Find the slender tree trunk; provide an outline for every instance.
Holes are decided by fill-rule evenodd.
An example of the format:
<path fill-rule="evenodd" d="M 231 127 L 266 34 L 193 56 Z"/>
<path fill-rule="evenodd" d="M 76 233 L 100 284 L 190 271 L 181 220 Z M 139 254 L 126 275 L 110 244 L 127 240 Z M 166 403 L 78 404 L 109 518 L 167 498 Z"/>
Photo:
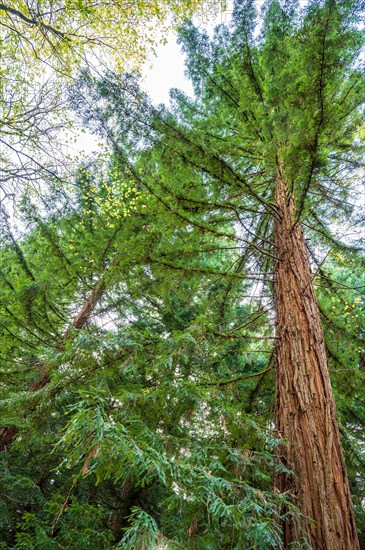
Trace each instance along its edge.
<path fill-rule="evenodd" d="M 90 296 L 83 305 L 81 309 L 74 319 L 72 325 L 73 328 L 82 329 L 88 321 L 98 302 L 105 291 L 105 283 L 102 281 L 97 283 Z M 18 432 L 18 428 L 14 425 L 10 425 L 12 426 L 0 427 L 0 451 L 4 450 L 13 442 Z M 40 374 L 40 378 L 28 386 L 27 392 L 34 392 L 43 388 L 50 382 L 50 374 L 48 371 L 48 365 L 45 363 L 41 365 L 39 373 Z M 72 330 L 69 326 L 59 340 L 57 344 L 57 349 L 62 350 L 65 344 L 72 334 Z"/>
<path fill-rule="evenodd" d="M 274 229 L 276 253 L 279 257 L 275 266 L 276 281 L 275 292 L 277 342 L 276 355 L 277 362 L 276 387 L 276 426 L 278 437 L 285 439 L 278 453 L 286 466 L 292 471 L 293 475 L 279 474 L 274 482 L 280 492 L 290 491 L 296 496 L 295 503 L 304 516 L 300 522 L 314 550 L 355 550 L 359 548 L 348 481 L 341 447 L 334 400 L 330 383 L 324 340 L 317 300 L 315 294 L 308 254 L 301 225 L 293 222 L 294 214 L 293 200 L 288 198 L 286 180 L 279 173 L 276 182 L 276 203 L 279 212 Z M 285 548 L 300 538 L 300 526 L 288 518 L 283 524 Z"/>
<path fill-rule="evenodd" d="M 137 492 L 136 488 L 132 482 L 127 478 L 124 483 L 121 491 L 119 497 L 120 506 L 117 512 L 112 516 L 110 525 L 113 532 L 115 536 L 118 541 L 122 538 L 122 529 L 128 526 L 128 518 L 131 513 L 131 509 L 135 501 L 136 496 Z"/>

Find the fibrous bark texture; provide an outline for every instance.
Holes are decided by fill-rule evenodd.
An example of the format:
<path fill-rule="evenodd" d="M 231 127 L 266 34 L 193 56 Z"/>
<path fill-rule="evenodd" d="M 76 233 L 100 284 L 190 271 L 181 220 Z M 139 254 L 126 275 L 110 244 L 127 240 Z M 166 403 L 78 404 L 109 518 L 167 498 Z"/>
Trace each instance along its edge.
<path fill-rule="evenodd" d="M 293 202 L 289 195 L 284 177 L 279 172 L 276 183 L 276 204 L 279 214 L 276 219 L 274 232 L 277 257 L 275 268 L 275 295 L 277 342 L 276 353 L 276 427 L 279 438 L 283 438 L 283 443 L 278 452 L 283 462 L 294 474 L 279 474 L 275 480 L 276 488 L 281 492 L 289 491 L 295 495 L 295 503 L 304 517 L 297 523 L 289 519 L 283 523 L 285 548 L 301 537 L 299 523 L 306 533 L 313 550 L 355 550 L 359 548 L 348 481 L 341 447 L 334 400 L 330 382 L 323 334 L 306 244 L 300 223 L 295 223 Z"/>

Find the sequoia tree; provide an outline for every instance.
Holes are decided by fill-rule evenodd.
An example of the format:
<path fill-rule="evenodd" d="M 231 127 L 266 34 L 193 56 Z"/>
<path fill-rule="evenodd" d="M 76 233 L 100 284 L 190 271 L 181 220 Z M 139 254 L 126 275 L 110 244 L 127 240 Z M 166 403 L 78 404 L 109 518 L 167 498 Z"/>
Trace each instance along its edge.
<path fill-rule="evenodd" d="M 236 2 L 232 28 L 218 27 L 212 40 L 189 24 L 182 30 L 180 39 L 187 56 L 187 71 L 194 85 L 195 100 L 174 90 L 172 111 L 162 106 L 154 108 L 130 76 L 125 78 L 110 74 L 98 82 L 85 73 L 73 91 L 74 102 L 86 123 L 106 135 L 116 154 L 140 187 L 145 189 L 185 226 L 186 231 L 197 236 L 212 235 L 238 247 L 236 260 L 225 264 L 225 274 L 255 282 L 254 294 L 263 296 L 255 318 L 271 310 L 269 299 L 273 297 L 274 331 L 256 337 L 275 341 L 276 391 L 275 418 L 277 436 L 281 442 L 277 449 L 277 457 L 288 469 L 276 475 L 275 488 L 280 494 L 291 494 L 302 515 L 299 523 L 288 512 L 283 519 L 283 544 L 287 548 L 304 537 L 313 549 L 356 549 L 358 544 L 350 490 L 342 452 L 335 404 L 330 381 L 323 330 L 324 312 L 319 309 L 316 293 L 323 286 L 335 292 L 346 287 L 327 272 L 328 261 L 334 262 L 340 253 L 359 262 L 360 244 L 339 235 L 359 222 L 356 211 L 360 170 L 363 166 L 362 124 L 365 87 L 360 55 L 364 37 L 357 26 L 362 4 L 356 1 L 314 0 L 302 11 L 295 2 L 267 1 L 260 31 L 256 31 L 257 16 L 254 1 Z M 207 271 L 203 253 L 190 262 L 169 249 L 161 256 L 149 259 L 186 273 Z M 235 326 L 226 314 L 223 300 L 217 333 L 229 338 L 249 338 L 247 331 L 252 317 Z M 357 349 L 362 335 L 352 334 Z M 359 373 L 359 362 L 352 367 Z"/>

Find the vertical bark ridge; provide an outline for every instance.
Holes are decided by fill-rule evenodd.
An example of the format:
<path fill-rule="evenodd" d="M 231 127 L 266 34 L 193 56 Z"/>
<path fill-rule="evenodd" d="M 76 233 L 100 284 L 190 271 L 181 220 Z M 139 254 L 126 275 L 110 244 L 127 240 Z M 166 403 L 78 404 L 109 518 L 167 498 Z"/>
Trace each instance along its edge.
<path fill-rule="evenodd" d="M 296 504 L 304 516 L 301 525 L 304 529 L 314 550 L 355 550 L 359 548 L 348 481 L 341 447 L 334 400 L 330 382 L 323 334 L 308 253 L 301 225 L 294 222 L 294 207 L 292 199 L 288 198 L 285 180 L 279 172 L 276 181 L 276 202 L 280 215 L 275 220 L 274 236 L 279 258 L 275 264 L 275 292 L 277 343 L 276 354 L 276 427 L 279 437 L 285 440 L 279 451 L 281 458 L 294 475 L 278 474 L 275 484 L 279 492 L 290 491 L 296 496 Z M 300 537 L 299 527 L 295 522 L 288 520 L 284 522 L 284 543 L 286 548 Z"/>

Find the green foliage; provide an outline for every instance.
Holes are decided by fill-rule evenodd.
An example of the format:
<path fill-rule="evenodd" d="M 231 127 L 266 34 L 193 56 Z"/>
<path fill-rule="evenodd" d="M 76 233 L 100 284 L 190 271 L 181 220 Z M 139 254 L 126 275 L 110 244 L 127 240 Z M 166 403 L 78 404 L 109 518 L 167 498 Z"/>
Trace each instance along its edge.
<path fill-rule="evenodd" d="M 124 548 L 127 550 L 132 550 L 138 547 L 142 550 L 147 550 L 158 545 L 160 538 L 156 521 L 148 514 L 139 508 L 135 507 L 131 509 L 130 523 L 132 524 L 116 548 Z"/>
<path fill-rule="evenodd" d="M 82 62 L 82 56 L 95 50 L 99 51 L 100 61 L 111 58 L 121 70 L 125 70 L 128 61 L 140 62 L 141 58 L 146 56 L 148 48 L 155 43 L 154 35 L 157 27 L 166 32 L 170 28 L 200 8 L 203 3 L 198 1 L 188 2 L 166 2 L 162 0 L 145 1 L 141 4 L 134 5 L 127 2 L 115 3 L 101 2 L 96 5 L 79 0 L 57 3 L 52 0 L 43 0 L 39 2 L 25 2 L 21 0 L 10 0 L 0 6 L 2 17 L 0 27 L 5 56 L 11 55 L 15 59 L 24 59 L 37 69 L 40 61 L 48 65 L 55 66 L 64 73 L 71 72 Z"/>
<path fill-rule="evenodd" d="M 159 41 L 163 42 L 166 33 L 180 25 L 185 18 L 210 8 L 210 3 L 202 0 L 145 0 L 141 2 L 117 1 L 101 1 L 96 3 L 80 0 L 55 1 L 51 0 L 7 0 L 0 5 L 1 84 L 0 88 L 1 128 L 0 175 L 1 201 L 27 189 L 31 192 L 42 193 L 44 181 L 51 177 L 60 182 L 71 181 L 74 168 L 78 158 L 75 152 L 75 143 L 80 144 L 80 128 L 75 128 L 75 120 L 69 110 L 64 91 L 82 66 L 107 66 L 122 71 L 141 66 L 154 52 Z"/>
<path fill-rule="evenodd" d="M 22 549 L 39 548 L 52 550 L 58 548 L 70 547 L 77 543 L 78 547 L 84 550 L 91 548 L 104 549 L 110 548 L 114 538 L 112 532 L 105 528 L 101 530 L 103 523 L 103 511 L 96 507 L 90 505 L 86 502 L 62 503 L 58 497 L 44 508 L 45 516 L 41 523 L 35 514 L 25 513 L 22 518 L 16 537 L 16 548 Z"/>
<path fill-rule="evenodd" d="M 267 2 L 261 34 L 254 33 L 256 12 L 253 2 L 236 2 L 233 28 L 218 27 L 211 41 L 187 22 L 180 35 L 197 97 L 193 100 L 174 90 L 172 109 L 152 106 L 132 75 L 108 74 L 99 81 L 84 71 L 71 90 L 72 101 L 86 124 L 108 138 L 113 152 L 80 165 L 72 186 L 64 187 L 52 177 L 41 199 L 27 196 L 19 207 L 26 232 L 16 240 L 4 218 L 1 275 L 1 324 L 2 426 L 16 426 L 13 445 L 8 445 L 1 457 L 0 535 L 5 548 L 259 548 L 282 548 L 281 525 L 286 517 L 300 523 L 300 516 L 289 496 L 272 491 L 273 477 L 285 467 L 274 457 L 278 441 L 273 431 L 274 367 L 273 266 L 276 252 L 273 242 L 273 186 L 277 164 L 284 164 L 293 199 L 309 245 L 354 501 L 361 526 L 364 403 L 363 312 L 362 239 L 338 238 L 337 222 L 345 213 L 350 223 L 357 224 L 356 189 L 363 153 L 358 130 L 362 120 L 363 77 L 355 59 L 361 39 L 356 26 L 357 2 L 311 2 L 303 13 L 290 3 Z M 304 534 L 299 547 L 307 548 Z"/>

